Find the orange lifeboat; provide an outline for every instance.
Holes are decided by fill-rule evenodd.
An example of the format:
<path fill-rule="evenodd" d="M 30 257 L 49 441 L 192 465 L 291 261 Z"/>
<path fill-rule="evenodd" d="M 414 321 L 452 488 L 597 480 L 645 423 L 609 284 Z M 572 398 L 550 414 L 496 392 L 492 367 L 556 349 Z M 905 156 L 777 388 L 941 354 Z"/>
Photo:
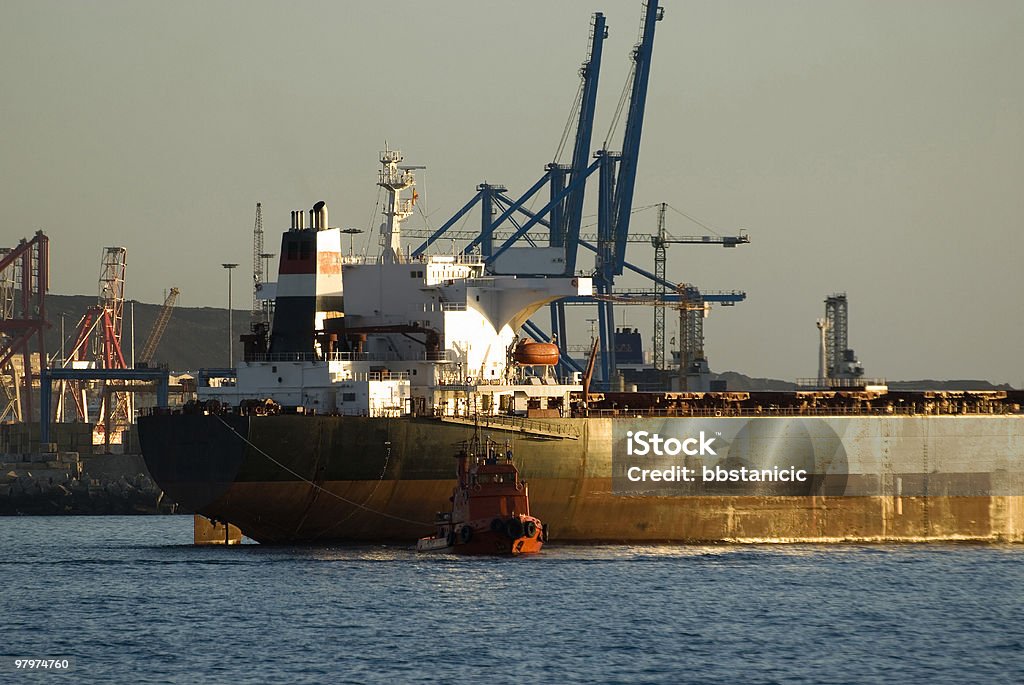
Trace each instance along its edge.
<path fill-rule="evenodd" d="M 526 340 L 521 340 L 513 352 L 513 359 L 517 364 L 525 366 L 553 366 L 558 364 L 559 358 L 559 347 L 552 343 L 544 343 Z"/>
<path fill-rule="evenodd" d="M 492 441 L 483 442 L 476 438 L 466 442 L 458 454 L 458 481 L 451 498 L 451 510 L 438 513 L 434 535 L 420 539 L 417 544 L 417 551 L 439 551 L 469 555 L 519 555 L 539 552 L 548 535 L 548 527 L 530 513 L 527 484 L 520 480 L 508 444 L 503 451 Z"/>

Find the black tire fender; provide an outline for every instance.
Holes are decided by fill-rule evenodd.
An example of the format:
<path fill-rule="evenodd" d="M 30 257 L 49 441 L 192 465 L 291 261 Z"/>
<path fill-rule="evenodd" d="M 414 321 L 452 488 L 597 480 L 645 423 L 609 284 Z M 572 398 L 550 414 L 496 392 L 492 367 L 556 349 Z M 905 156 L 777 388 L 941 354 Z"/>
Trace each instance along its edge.
<path fill-rule="evenodd" d="M 523 522 L 518 518 L 510 518 L 506 524 L 505 531 L 507 536 L 512 539 L 516 539 L 522 537 L 523 533 Z"/>
<path fill-rule="evenodd" d="M 524 534 L 528 538 L 532 538 L 536 537 L 538 530 L 537 524 L 531 520 L 525 521 L 523 526 Z"/>

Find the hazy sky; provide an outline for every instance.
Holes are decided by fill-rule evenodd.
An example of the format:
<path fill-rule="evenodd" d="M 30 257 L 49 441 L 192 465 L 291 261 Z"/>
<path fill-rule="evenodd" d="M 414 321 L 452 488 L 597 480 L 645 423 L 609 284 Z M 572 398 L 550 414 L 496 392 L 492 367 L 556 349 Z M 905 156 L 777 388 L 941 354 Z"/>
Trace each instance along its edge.
<path fill-rule="evenodd" d="M 275 252 L 291 211 L 326 199 L 334 226 L 375 227 L 377 153 L 386 141 L 429 170 L 420 173 L 420 191 L 430 227 L 438 227 L 486 180 L 524 191 L 552 159 L 575 96 L 592 12 L 602 10 L 609 20 L 594 146 L 604 139 L 638 33 L 640 2 L 138 2 L 58 2 L 2 0 L 0 9 L 0 246 L 43 228 L 51 238 L 52 292 L 95 293 L 102 246 L 123 245 L 129 250 L 128 296 L 155 303 L 172 284 L 181 287 L 184 306 L 226 305 L 225 261 L 241 262 L 235 281 L 236 305 L 246 306 L 255 202 L 262 202 L 269 251 Z M 831 291 L 847 291 L 851 302 L 850 341 L 870 375 L 892 378 L 973 378 L 1022 383 L 1024 212 L 1024 1 L 670 2 L 658 29 L 634 206 L 667 202 L 725 234 L 745 227 L 753 243 L 734 249 L 670 246 L 669 278 L 711 289 L 744 289 L 749 300 L 734 308 L 716 309 L 705 326 L 711 368 L 781 378 L 815 375 L 817 357 L 815 324 Z M 619 309 L 620 321 L 650 331 L 650 308 Z M 633 232 L 651 233 L 657 216 L 650 210 L 633 216 Z M 703 229 L 670 212 L 669 231 L 697 234 Z M 628 259 L 651 269 L 652 248 L 634 244 Z M 610 147 L 621 148 L 621 126 Z"/>

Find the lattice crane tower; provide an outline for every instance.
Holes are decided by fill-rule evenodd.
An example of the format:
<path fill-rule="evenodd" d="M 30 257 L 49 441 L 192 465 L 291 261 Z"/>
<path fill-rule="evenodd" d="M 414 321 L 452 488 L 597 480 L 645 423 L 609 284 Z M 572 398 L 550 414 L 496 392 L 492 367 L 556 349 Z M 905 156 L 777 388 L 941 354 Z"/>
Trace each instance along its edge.
<path fill-rule="evenodd" d="M 263 320 L 264 310 L 260 297 L 260 293 L 266 277 L 263 266 L 264 244 L 264 236 L 261 203 L 257 201 L 253 235 L 253 294 L 251 316 L 253 323 Z"/>

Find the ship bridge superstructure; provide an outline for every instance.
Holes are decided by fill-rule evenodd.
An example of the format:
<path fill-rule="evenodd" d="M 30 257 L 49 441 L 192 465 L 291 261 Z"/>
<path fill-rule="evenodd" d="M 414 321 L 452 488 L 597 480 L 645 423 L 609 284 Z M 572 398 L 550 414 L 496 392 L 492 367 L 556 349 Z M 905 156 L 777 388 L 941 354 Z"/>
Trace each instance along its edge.
<path fill-rule="evenodd" d="M 400 166 L 402 153 L 389 149 L 382 154 L 377 183 L 387 191 L 379 254 L 375 259 L 342 254 L 341 229 L 330 226 L 326 202 L 319 202 L 308 212 L 294 211 L 289 229 L 282 236 L 273 328 L 267 341 L 248 339 L 245 360 L 238 365 L 235 382 L 201 389 L 204 400 L 214 398 L 235 404 L 249 400 L 267 400 L 320 413 L 405 415 L 414 412 L 450 414 L 507 411 L 559 411 L 568 405 L 569 394 L 582 388 L 577 379 L 567 384 L 553 377 L 550 367 L 522 367 L 512 358 L 521 328 L 537 310 L 562 298 L 588 296 L 593 292 L 590 278 L 498 275 L 488 273 L 484 258 L 472 253 L 402 255 L 401 224 L 411 214 L 416 195 L 403 198 L 403 192 L 415 186 L 414 167 Z"/>

